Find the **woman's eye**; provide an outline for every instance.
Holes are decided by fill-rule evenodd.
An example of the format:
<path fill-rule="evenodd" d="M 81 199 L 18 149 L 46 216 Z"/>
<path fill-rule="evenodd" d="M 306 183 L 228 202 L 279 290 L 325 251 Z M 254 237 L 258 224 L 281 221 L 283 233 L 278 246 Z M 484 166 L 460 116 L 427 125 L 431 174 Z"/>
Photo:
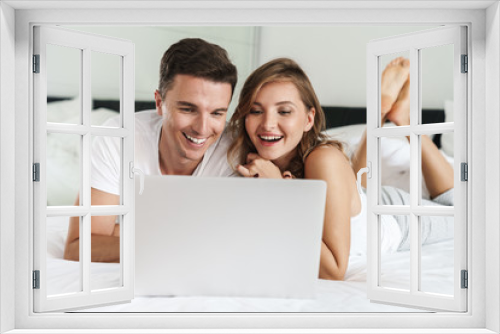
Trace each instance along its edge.
<path fill-rule="evenodd" d="M 251 111 L 250 109 L 250 114 L 260 114 L 263 112 L 259 110 L 256 110 L 252 109 Z"/>
<path fill-rule="evenodd" d="M 292 112 L 289 110 L 281 110 L 280 109 L 279 114 L 284 115 L 290 114 Z"/>

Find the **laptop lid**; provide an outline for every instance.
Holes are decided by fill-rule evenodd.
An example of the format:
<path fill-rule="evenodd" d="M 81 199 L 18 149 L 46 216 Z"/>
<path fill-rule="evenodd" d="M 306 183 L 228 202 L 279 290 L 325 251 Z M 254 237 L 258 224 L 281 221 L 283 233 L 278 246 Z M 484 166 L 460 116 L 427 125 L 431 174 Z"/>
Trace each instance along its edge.
<path fill-rule="evenodd" d="M 326 192 L 326 183 L 322 181 L 174 176 L 145 176 L 143 195 L 136 194 L 136 204 L 135 287 L 136 295 L 223 296 L 313 298 L 318 277 Z"/>

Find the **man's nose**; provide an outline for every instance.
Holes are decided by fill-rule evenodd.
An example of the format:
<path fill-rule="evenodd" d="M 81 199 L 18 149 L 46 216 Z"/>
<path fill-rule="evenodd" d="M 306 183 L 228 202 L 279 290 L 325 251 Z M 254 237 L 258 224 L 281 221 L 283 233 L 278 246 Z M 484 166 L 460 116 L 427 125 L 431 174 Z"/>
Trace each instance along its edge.
<path fill-rule="evenodd" d="M 192 127 L 196 134 L 201 135 L 207 135 L 208 131 L 209 120 L 207 115 L 203 113 L 200 113 L 198 117 L 196 119 Z"/>

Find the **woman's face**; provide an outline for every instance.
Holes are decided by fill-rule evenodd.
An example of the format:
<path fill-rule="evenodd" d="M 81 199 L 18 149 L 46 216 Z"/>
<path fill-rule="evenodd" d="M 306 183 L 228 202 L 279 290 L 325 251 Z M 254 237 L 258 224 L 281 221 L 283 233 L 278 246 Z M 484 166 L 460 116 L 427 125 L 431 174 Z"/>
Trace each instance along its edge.
<path fill-rule="evenodd" d="M 272 82 L 264 85 L 257 94 L 255 101 L 250 112 L 245 119 L 245 126 L 247 134 L 256 148 L 258 153 L 262 158 L 270 160 L 277 164 L 281 168 L 285 168 L 288 164 L 295 154 L 297 145 L 300 143 L 304 132 L 308 131 L 312 128 L 314 120 L 315 111 L 312 107 L 309 111 L 300 98 L 299 92 L 294 83 L 288 82 Z"/>

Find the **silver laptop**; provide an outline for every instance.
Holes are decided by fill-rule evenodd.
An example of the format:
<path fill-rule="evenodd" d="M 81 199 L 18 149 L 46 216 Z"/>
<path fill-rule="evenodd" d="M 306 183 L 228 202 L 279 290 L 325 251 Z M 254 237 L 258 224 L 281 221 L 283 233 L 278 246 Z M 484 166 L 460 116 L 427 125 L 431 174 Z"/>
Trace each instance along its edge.
<path fill-rule="evenodd" d="M 326 193 L 326 183 L 322 181 L 304 180 L 284 180 L 175 176 L 146 176 L 143 195 L 136 194 L 135 295 L 212 296 L 236 296 L 290 298 L 314 298 L 318 278 L 322 231 Z"/>

